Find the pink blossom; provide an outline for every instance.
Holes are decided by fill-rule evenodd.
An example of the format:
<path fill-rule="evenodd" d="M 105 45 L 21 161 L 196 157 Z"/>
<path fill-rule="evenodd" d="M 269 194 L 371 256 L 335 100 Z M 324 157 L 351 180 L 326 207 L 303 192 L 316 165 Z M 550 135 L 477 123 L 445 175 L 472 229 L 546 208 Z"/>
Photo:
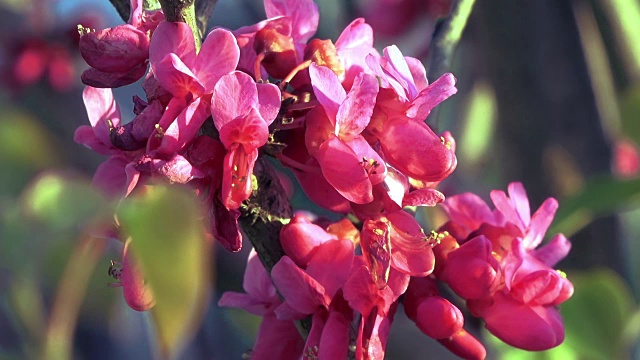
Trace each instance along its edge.
<path fill-rule="evenodd" d="M 280 91 L 274 84 L 258 84 L 248 75 L 237 70 L 222 77 L 214 88 L 211 103 L 211 112 L 214 118 L 214 123 L 220 134 L 220 140 L 228 151 L 225 161 L 222 189 L 222 199 L 225 206 L 229 209 L 237 209 L 242 201 L 246 200 L 251 195 L 251 177 L 254 165 L 258 155 L 258 148 L 267 142 L 269 134 L 268 126 L 273 122 L 278 113 L 280 102 Z"/>
<path fill-rule="evenodd" d="M 564 340 L 564 328 L 556 306 L 568 299 L 573 294 L 573 287 L 563 274 L 550 268 L 569 253 L 570 243 L 562 234 L 558 235 L 540 249 L 535 248 L 541 243 L 557 209 L 557 203 L 554 198 L 547 199 L 532 216 L 525 190 L 521 183 L 511 183 L 508 188 L 509 196 L 501 191 L 491 191 L 491 197 L 497 209 L 493 212 L 478 198 L 470 194 L 450 197 L 445 203 L 445 208 L 450 215 L 463 245 L 447 252 L 445 264 L 439 277 L 450 284 L 451 288 L 464 298 L 473 314 L 485 320 L 489 331 L 511 345 L 528 350 L 545 350 L 559 345 Z"/>
<path fill-rule="evenodd" d="M 363 73 L 357 77 L 349 93 L 345 92 L 337 77 L 330 69 L 312 64 L 310 68 L 311 80 L 315 94 L 322 107 L 314 110 L 316 115 L 309 115 L 306 137 L 307 149 L 318 161 L 324 177 L 342 196 L 355 203 L 365 203 L 373 201 L 372 186 L 381 182 L 385 175 L 384 162 L 360 134 L 369 123 L 378 90 L 377 82 L 374 77 Z"/>

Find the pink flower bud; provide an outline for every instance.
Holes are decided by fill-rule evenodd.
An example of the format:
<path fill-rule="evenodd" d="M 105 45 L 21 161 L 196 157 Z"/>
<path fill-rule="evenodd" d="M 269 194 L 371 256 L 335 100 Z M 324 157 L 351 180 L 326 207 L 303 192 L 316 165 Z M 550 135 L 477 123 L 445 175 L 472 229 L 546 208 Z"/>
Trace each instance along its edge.
<path fill-rule="evenodd" d="M 81 54 L 85 61 L 92 67 L 104 72 L 127 72 L 145 62 L 149 56 L 149 38 L 145 33 L 137 29 L 131 25 L 126 24 L 110 28 L 88 33 L 81 36 L 79 44 Z"/>
<path fill-rule="evenodd" d="M 438 341 L 450 351 L 454 354 L 466 360 L 481 360 L 486 358 L 486 350 L 482 344 L 474 337 L 463 329 L 457 333 L 450 337 L 445 339 L 439 339 Z"/>
<path fill-rule="evenodd" d="M 416 317 L 414 320 L 421 331 L 428 336 L 435 339 L 440 339 L 449 338 L 461 330 L 464 323 L 464 319 L 461 311 L 447 300 L 438 296 L 430 296 L 422 299 L 416 310 Z"/>

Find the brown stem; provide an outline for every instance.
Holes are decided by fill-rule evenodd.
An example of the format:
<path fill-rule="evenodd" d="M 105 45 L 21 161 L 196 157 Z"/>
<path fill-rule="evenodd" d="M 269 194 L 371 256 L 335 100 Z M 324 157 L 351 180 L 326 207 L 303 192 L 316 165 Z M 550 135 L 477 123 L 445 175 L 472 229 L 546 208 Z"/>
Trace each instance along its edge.
<path fill-rule="evenodd" d="M 293 214 L 292 208 L 284 190 L 276 174 L 265 158 L 261 156 L 256 163 L 254 171 L 259 187 L 241 208 L 241 214 L 239 222 L 245 234 L 252 244 L 259 258 L 269 273 L 275 265 L 285 254 L 280 242 L 279 234 L 283 226 L 289 222 Z M 311 328 L 311 317 L 296 322 L 296 326 L 302 336 L 306 338 Z"/>

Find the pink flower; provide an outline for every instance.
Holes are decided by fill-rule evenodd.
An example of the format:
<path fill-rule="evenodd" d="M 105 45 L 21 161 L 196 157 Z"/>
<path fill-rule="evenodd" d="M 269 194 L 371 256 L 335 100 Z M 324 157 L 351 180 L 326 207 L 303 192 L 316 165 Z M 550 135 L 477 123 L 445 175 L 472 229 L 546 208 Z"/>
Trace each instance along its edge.
<path fill-rule="evenodd" d="M 252 352 L 252 358 L 259 359 L 269 359 L 273 358 L 284 359 L 298 359 L 302 351 L 304 343 L 293 322 L 289 320 L 277 320 L 274 310 L 282 303 L 272 283 L 268 273 L 262 265 L 256 253 L 252 250 L 249 256 L 244 276 L 243 287 L 246 293 L 227 292 L 223 294 L 219 301 L 219 306 L 241 308 L 255 315 L 263 317 L 255 345 Z"/>
<path fill-rule="evenodd" d="M 133 83 L 142 77 L 146 72 L 149 55 L 150 43 L 149 37 L 160 21 L 165 20 L 162 12 L 143 11 L 143 5 L 141 0 L 131 0 L 131 14 L 128 24 L 118 26 L 98 31 L 92 31 L 85 29 L 81 29 L 82 33 L 79 44 L 81 55 L 92 68 L 85 71 L 82 75 L 82 81 L 87 85 L 104 88 L 124 86 Z"/>
<path fill-rule="evenodd" d="M 355 80 L 350 92 L 347 94 L 333 71 L 325 67 L 312 64 L 310 68 L 311 81 L 317 98 L 321 105 L 308 115 L 306 139 L 308 152 L 317 159 L 325 179 L 343 196 L 354 203 L 366 203 L 373 200 L 372 186 L 381 182 L 385 175 L 385 163 L 360 134 L 369 123 L 378 90 L 377 82 L 373 76 L 361 73 Z"/>
<path fill-rule="evenodd" d="M 463 245 L 447 252 L 445 263 L 439 277 L 450 284 L 451 288 L 464 298 L 473 314 L 484 319 L 488 330 L 507 343 L 526 350 L 545 350 L 559 345 L 564 340 L 564 328 L 556 306 L 568 299 L 573 294 L 573 287 L 563 274 L 550 268 L 568 254 L 571 245 L 564 236 L 559 234 L 543 247 L 536 250 L 552 220 L 558 205 L 554 198 L 547 199 L 534 214 L 530 215 L 529 203 L 522 183 L 510 183 L 508 197 L 503 191 L 491 191 L 491 197 L 497 209 L 493 212 L 476 196 L 469 194 L 451 197 L 445 201 L 445 208 L 450 215 L 454 226 L 448 225 L 453 228 Z"/>
<path fill-rule="evenodd" d="M 450 134 L 446 133 L 439 137 L 423 122 L 436 105 L 456 93 L 455 78 L 450 74 L 446 74 L 431 84 L 427 82 L 425 69 L 417 59 L 402 56 L 397 47 L 391 46 L 384 49 L 384 56 L 379 58 L 369 55 L 366 62 L 380 81 L 382 89 L 379 93 L 372 118 L 367 130 L 379 139 L 385 158 L 389 163 L 410 178 L 426 182 L 436 182 L 442 180 L 452 173 L 458 163 L 454 154 L 455 144 Z"/>
<path fill-rule="evenodd" d="M 276 85 L 270 84 L 258 84 L 248 75 L 237 70 L 221 77 L 214 88 L 211 103 L 211 110 L 216 128 L 219 130 L 221 140 L 228 152 L 224 162 L 224 171 L 222 187 L 222 200 L 227 209 L 237 209 L 242 201 L 246 200 L 251 195 L 251 177 L 254 165 L 258 155 L 258 148 L 266 144 L 269 134 L 268 126 L 273 122 L 278 113 L 280 105 L 280 92 Z"/>

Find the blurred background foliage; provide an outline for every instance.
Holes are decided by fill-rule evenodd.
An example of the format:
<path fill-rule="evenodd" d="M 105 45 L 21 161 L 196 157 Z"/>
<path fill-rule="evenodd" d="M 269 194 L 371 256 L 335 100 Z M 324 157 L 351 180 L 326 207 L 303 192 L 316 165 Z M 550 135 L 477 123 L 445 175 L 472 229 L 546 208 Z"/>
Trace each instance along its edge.
<path fill-rule="evenodd" d="M 89 179 L 103 158 L 72 142 L 74 129 L 88 121 L 82 102 L 79 75 L 85 65 L 77 52 L 77 24 L 101 29 L 122 22 L 107 0 L 0 0 L 0 193 L 0 359 L 39 358 L 141 359 L 158 357 L 238 359 L 252 346 L 260 319 L 239 311 L 219 308 L 214 304 L 224 290 L 240 291 L 248 244 L 240 255 L 217 250 L 203 232 L 196 202 L 184 189 L 151 187 L 142 198 L 114 204 L 92 189 Z M 482 330 L 482 325 L 469 317 L 466 326 L 484 339 L 492 359 L 637 359 L 640 328 L 640 159 L 640 0 L 484 0 L 477 1 L 453 63 L 459 90 L 429 122 L 441 131 L 449 129 L 457 139 L 459 166 L 454 175 L 440 186 L 445 195 L 471 191 L 487 198 L 490 189 L 504 189 L 510 181 L 523 181 L 535 209 L 548 196 L 559 198 L 561 206 L 549 235 L 562 232 L 572 239 L 573 251 L 560 267 L 575 284 L 575 296 L 561 306 L 568 334 L 565 343 L 552 351 L 532 353 L 511 349 Z M 321 20 L 318 37 L 336 39 L 345 24 L 357 16 L 370 15 L 379 49 L 395 42 L 405 53 L 428 61 L 429 38 L 440 23 L 420 12 L 396 22 L 395 28 L 370 12 L 373 0 L 320 2 Z M 108 287 L 110 260 L 121 261 L 123 244 L 99 231 L 117 220 L 139 239 L 134 250 L 157 294 L 169 304 L 143 314 L 126 307 L 120 288 Z M 399 311 L 393 327 L 387 355 L 388 359 L 454 358 L 437 344 L 421 334 Z M 234 29 L 265 18 L 260 0 L 220 0 L 209 25 Z M 136 85 L 115 91 L 126 119 L 133 119 L 131 96 L 140 92 Z M 417 214 L 429 227 L 436 227 L 443 216 L 436 208 Z"/>

